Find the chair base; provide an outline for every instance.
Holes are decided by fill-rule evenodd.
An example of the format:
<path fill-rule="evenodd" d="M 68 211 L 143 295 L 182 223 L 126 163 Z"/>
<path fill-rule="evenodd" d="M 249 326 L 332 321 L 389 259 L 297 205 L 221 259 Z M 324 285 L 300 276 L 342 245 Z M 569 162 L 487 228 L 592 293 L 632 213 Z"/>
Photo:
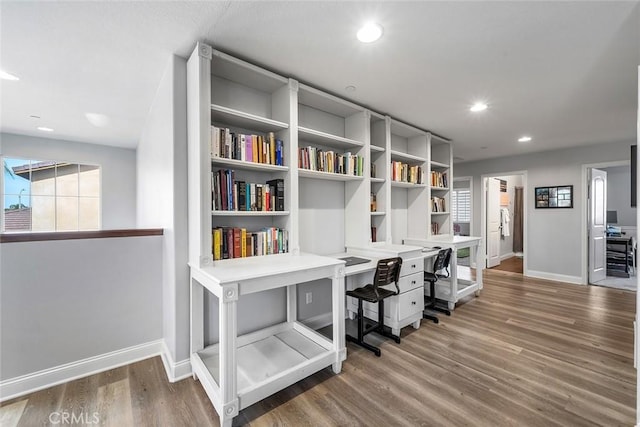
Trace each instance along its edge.
<path fill-rule="evenodd" d="M 381 357 L 381 350 L 377 347 L 365 342 L 364 340 L 364 336 L 372 332 L 393 339 L 396 343 L 400 344 L 401 340 L 399 336 L 394 335 L 388 327 L 384 326 L 384 301 L 380 299 L 378 306 L 378 313 L 379 317 L 378 322 L 369 323 L 367 322 L 365 326 L 365 319 L 363 309 L 363 302 L 360 298 L 358 301 L 358 315 L 357 319 L 358 327 L 358 336 L 355 337 L 346 333 L 346 340 L 355 344 L 359 345 L 368 350 L 373 352 L 377 357 Z"/>

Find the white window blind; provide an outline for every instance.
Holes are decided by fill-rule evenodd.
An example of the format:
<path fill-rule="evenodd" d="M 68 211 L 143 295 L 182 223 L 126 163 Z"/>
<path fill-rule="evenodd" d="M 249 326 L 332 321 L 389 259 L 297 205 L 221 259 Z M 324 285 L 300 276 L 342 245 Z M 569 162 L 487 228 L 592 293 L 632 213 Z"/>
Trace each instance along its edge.
<path fill-rule="evenodd" d="M 454 222 L 471 222 L 471 209 L 470 190 L 464 190 L 454 190 L 452 193 L 452 216 Z"/>

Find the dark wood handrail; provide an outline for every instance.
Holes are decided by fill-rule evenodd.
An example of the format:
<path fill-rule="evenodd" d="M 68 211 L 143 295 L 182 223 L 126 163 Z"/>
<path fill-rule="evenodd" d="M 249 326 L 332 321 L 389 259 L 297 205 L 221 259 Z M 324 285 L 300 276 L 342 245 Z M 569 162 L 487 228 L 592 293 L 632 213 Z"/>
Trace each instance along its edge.
<path fill-rule="evenodd" d="M 0 243 L 28 242 L 58 240 L 89 239 L 124 237 L 154 236 L 163 235 L 163 229 L 119 229 L 115 230 L 78 231 L 62 232 L 27 232 L 5 233 L 0 233 Z"/>

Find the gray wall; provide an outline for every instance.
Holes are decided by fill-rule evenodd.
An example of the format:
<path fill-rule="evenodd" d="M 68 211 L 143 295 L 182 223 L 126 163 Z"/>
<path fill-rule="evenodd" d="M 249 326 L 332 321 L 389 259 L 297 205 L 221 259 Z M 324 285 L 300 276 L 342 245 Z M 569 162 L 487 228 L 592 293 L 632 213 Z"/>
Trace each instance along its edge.
<path fill-rule="evenodd" d="M 162 279 L 162 321 L 163 337 L 175 363 L 189 358 L 189 292 L 187 212 L 186 87 L 186 60 L 174 55 L 169 61 L 151 109 L 137 149 L 137 227 L 158 227 L 164 229 Z"/>
<path fill-rule="evenodd" d="M 161 266 L 162 236 L 67 240 L 0 244 L 0 345 L 3 354 L 0 363 L 0 380 L 5 380 L 72 362 L 157 340 L 162 337 L 161 322 Z"/>
<path fill-rule="evenodd" d="M 30 136 L 4 133 L 0 135 L 1 140 L 0 153 L 7 156 L 40 160 L 63 161 L 92 164 L 97 164 L 101 166 L 102 195 L 102 229 L 135 228 L 136 220 L 136 151 L 129 149 Z"/>
<path fill-rule="evenodd" d="M 636 221 L 637 207 L 631 207 L 630 192 L 630 184 L 631 174 L 630 165 L 623 166 L 603 168 L 607 173 L 607 210 L 617 210 L 618 226 L 636 226 Z"/>
<path fill-rule="evenodd" d="M 473 162 L 454 164 L 454 176 L 474 176 L 474 207 L 473 218 L 475 230 L 480 230 L 481 215 L 479 197 L 482 174 L 497 174 L 523 170 L 529 171 L 525 199 L 528 212 L 526 226 L 528 233 L 528 240 L 525 248 L 529 271 L 571 276 L 578 278 L 582 276 L 582 266 L 581 239 L 584 232 L 582 228 L 582 215 L 586 208 L 586 201 L 581 198 L 582 192 L 585 185 L 582 181 L 582 165 L 602 162 L 628 160 L 630 155 L 630 147 L 635 141 L 608 143 L 590 146 Z M 574 209 L 534 209 L 534 187 L 552 185 L 574 185 Z"/>

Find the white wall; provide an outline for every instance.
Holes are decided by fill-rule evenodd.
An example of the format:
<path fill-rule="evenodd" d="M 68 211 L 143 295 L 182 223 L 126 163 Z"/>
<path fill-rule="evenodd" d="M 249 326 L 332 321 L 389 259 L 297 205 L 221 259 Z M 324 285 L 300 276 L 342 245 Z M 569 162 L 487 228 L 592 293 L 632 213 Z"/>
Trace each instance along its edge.
<path fill-rule="evenodd" d="M 163 336 L 169 350 L 173 362 L 179 362 L 189 358 L 189 275 L 187 263 L 188 259 L 187 213 L 186 86 L 186 60 L 173 55 L 168 64 L 151 109 L 137 149 L 137 226 L 141 228 L 164 228 L 164 234 L 162 281 L 162 324 Z"/>
<path fill-rule="evenodd" d="M 101 166 L 102 195 L 102 229 L 112 229 L 135 228 L 136 220 L 136 152 L 130 149 L 30 136 L 2 133 L 0 137 L 1 141 L 1 154 L 13 157 L 40 160 L 63 161 L 92 164 L 97 164 Z"/>
<path fill-rule="evenodd" d="M 631 195 L 630 186 L 631 174 L 630 165 L 622 166 L 603 168 L 607 173 L 607 210 L 613 210 L 617 211 L 617 216 L 618 220 L 617 225 L 622 226 L 636 226 L 637 207 L 631 207 Z"/>
<path fill-rule="evenodd" d="M 1 244 L 0 271 L 0 345 L 2 352 L 0 375 L 1 381 L 157 340 L 162 337 L 161 320 L 161 254 L 162 236 L 66 240 Z"/>
<path fill-rule="evenodd" d="M 528 209 L 528 217 L 526 223 L 528 238 L 526 250 L 529 274 L 542 277 L 563 277 L 570 281 L 580 281 L 582 274 L 581 238 L 583 233 L 582 218 L 587 203 L 581 197 L 585 185 L 582 181 L 582 164 L 624 160 L 630 159 L 630 147 L 635 141 L 607 143 L 590 146 L 473 162 L 468 162 L 454 165 L 454 176 L 474 176 L 474 207 L 473 218 L 475 230 L 480 230 L 481 213 L 477 196 L 481 195 L 480 186 L 482 174 L 494 174 L 524 170 L 528 171 L 526 198 L 524 202 Z M 533 196 L 535 186 L 574 185 L 574 209 L 535 209 Z"/>

